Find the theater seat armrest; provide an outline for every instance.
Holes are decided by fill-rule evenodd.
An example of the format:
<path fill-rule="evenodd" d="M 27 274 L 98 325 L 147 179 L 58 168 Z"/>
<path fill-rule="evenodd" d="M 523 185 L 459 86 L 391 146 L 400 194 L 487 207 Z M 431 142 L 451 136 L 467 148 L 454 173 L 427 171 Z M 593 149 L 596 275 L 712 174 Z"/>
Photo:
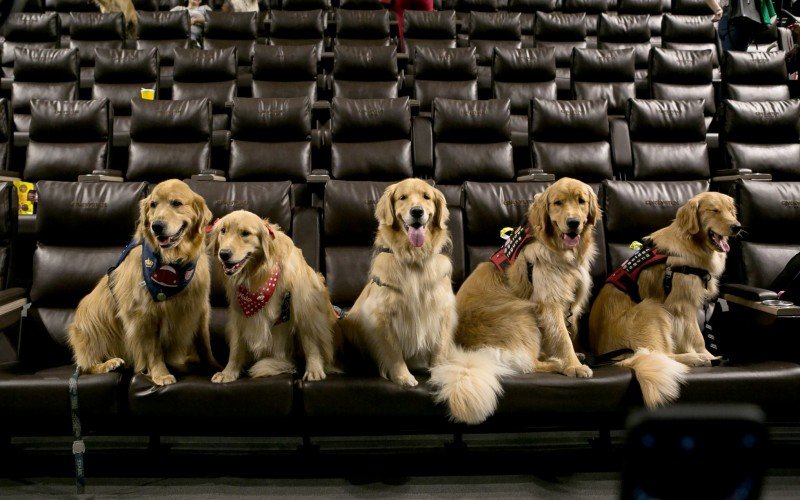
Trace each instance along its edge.
<path fill-rule="evenodd" d="M 313 120 L 317 123 L 317 129 L 321 123 L 322 124 L 326 123 L 330 120 L 331 106 L 330 101 L 317 101 L 313 103 L 312 110 L 312 116 Z"/>
<path fill-rule="evenodd" d="M 0 90 L 10 92 L 12 88 L 13 84 L 13 78 L 8 78 L 4 77 L 0 79 Z"/>
<path fill-rule="evenodd" d="M 199 174 L 195 174 L 191 176 L 191 180 L 205 181 L 209 181 L 226 182 L 225 175 L 223 171 L 214 169 L 205 169 Z"/>
<path fill-rule="evenodd" d="M 5 181 L 21 180 L 21 175 L 19 172 L 8 170 L 0 170 L 0 180 Z"/>
<path fill-rule="evenodd" d="M 742 284 L 720 284 L 720 291 L 722 294 L 733 295 L 740 297 L 747 300 L 758 301 L 778 299 L 778 295 L 774 291 Z"/>
<path fill-rule="evenodd" d="M 612 158 L 617 172 L 621 172 L 628 174 L 632 174 L 632 153 L 628 126 L 625 120 L 621 119 L 612 119 L 609 121 L 610 129 L 610 136 L 612 147 Z"/>
<path fill-rule="evenodd" d="M 307 177 L 307 184 L 323 184 L 327 183 L 330 179 L 330 175 L 328 171 L 323 169 L 313 169 Z"/>
<path fill-rule="evenodd" d="M 320 212 L 318 208 L 314 207 L 297 207 L 293 213 L 293 223 L 292 238 L 296 246 L 300 248 L 306 261 L 315 271 L 319 271 L 320 267 L 320 254 L 321 250 L 320 233 L 321 229 L 320 224 Z"/>
<path fill-rule="evenodd" d="M 123 182 L 124 178 L 122 172 L 118 170 L 102 169 L 97 170 L 93 170 L 91 174 L 79 175 L 78 178 L 78 182 Z"/>
<path fill-rule="evenodd" d="M 401 52 L 397 54 L 397 58 L 398 70 L 402 72 L 405 72 L 407 68 L 409 60 L 409 55 L 403 52 Z"/>
<path fill-rule="evenodd" d="M 26 289 L 21 288 L 12 288 L 0 291 L 0 330 L 4 330 L 17 323 L 21 317 L 23 309 L 28 302 Z"/>
<path fill-rule="evenodd" d="M 414 162 L 415 166 L 419 169 L 432 170 L 433 166 L 434 155 L 433 151 L 432 122 L 430 118 L 415 116 L 412 121 L 413 125 L 413 139 L 412 143 Z"/>
<path fill-rule="evenodd" d="M 418 100 L 414 99 L 409 99 L 409 104 L 410 110 L 412 117 L 415 117 L 419 115 L 420 107 L 420 103 Z"/>
<path fill-rule="evenodd" d="M 516 177 L 517 182 L 551 182 L 555 180 L 554 174 L 550 173 L 546 173 L 541 169 L 523 169 L 518 172 Z"/>
<path fill-rule="evenodd" d="M 746 299 L 736 295 L 726 293 L 722 295 L 722 298 L 733 304 L 746 308 L 755 312 L 775 317 L 800 317 L 800 306 L 789 302 L 782 301 L 775 299 L 768 299 L 765 301 L 755 301 Z"/>
<path fill-rule="evenodd" d="M 23 132 L 15 131 L 13 135 L 13 143 L 14 147 L 19 148 L 28 146 L 30 141 L 28 132 Z"/>

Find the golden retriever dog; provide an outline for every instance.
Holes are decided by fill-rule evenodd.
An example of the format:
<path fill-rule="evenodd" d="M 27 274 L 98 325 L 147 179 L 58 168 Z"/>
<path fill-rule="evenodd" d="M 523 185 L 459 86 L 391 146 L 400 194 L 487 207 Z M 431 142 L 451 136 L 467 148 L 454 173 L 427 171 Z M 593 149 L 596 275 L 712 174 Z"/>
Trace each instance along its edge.
<path fill-rule="evenodd" d="M 428 367 L 446 359 L 453 344 L 453 336 L 457 321 L 454 294 L 452 290 L 452 265 L 450 257 L 442 253 L 451 242 L 447 226 L 449 215 L 444 195 L 421 179 L 408 179 L 387 187 L 377 204 L 375 214 L 379 224 L 374 244 L 375 253 L 370 266 L 369 281 L 346 316 L 338 324 L 345 339 L 366 354 L 375 362 L 381 376 L 403 386 L 415 386 L 419 383 L 409 370 L 409 363 L 414 367 Z"/>
<path fill-rule="evenodd" d="M 503 392 L 498 378 L 511 374 L 538 371 L 559 372 L 569 376 L 587 378 L 592 376 L 592 369 L 580 363 L 573 346 L 577 333 L 577 323 L 587 304 L 592 284 L 590 266 L 596 254 L 593 231 L 601 216 L 597 198 L 590 186 L 571 178 L 561 178 L 535 198 L 527 213 L 527 231 L 530 238 L 507 266 L 487 262 L 479 264 L 458 291 L 456 301 L 459 320 L 456 337 L 459 348 L 454 350 L 449 362 L 433 369 L 431 382 L 438 388 L 437 400 L 448 403 L 452 419 L 473 425 L 482 422 L 496 410 L 498 396 Z"/>
<path fill-rule="evenodd" d="M 210 275 L 208 259 L 205 250 L 205 227 L 212 216 L 202 198 L 181 181 L 172 179 L 158 184 L 147 197 L 140 202 L 140 214 L 133 242 L 128 247 L 118 263 L 79 304 L 68 337 L 77 364 L 83 373 L 105 373 L 125 365 L 132 366 L 136 372 L 146 372 L 156 385 L 173 384 L 177 379 L 168 371 L 167 364 L 182 370 L 187 362 L 198 359 L 210 367 L 217 366 L 210 349 L 209 328 L 209 307 Z"/>
<path fill-rule="evenodd" d="M 94 0 L 95 4 L 99 7 L 101 13 L 112 13 L 119 12 L 123 14 L 127 38 L 131 40 L 136 39 L 138 30 L 138 16 L 132 0 Z"/>
<path fill-rule="evenodd" d="M 250 377 L 262 377 L 295 372 L 294 345 L 297 338 L 305 361 L 304 380 L 322 380 L 333 368 L 333 324 L 337 321 L 322 277 L 307 264 L 301 252 L 280 228 L 250 212 L 241 210 L 230 213 L 216 222 L 210 234 L 209 243 L 213 258 L 217 259 L 226 277 L 225 286 L 229 304 L 226 332 L 230 348 L 229 360 L 225 368 L 212 377 L 212 383 L 227 383 L 238 379 L 243 368 L 255 361 L 249 369 Z"/>
<path fill-rule="evenodd" d="M 737 235 L 741 229 L 732 197 L 717 192 L 705 192 L 695 196 L 680 208 L 672 224 L 649 235 L 641 252 L 655 252 L 662 255 L 657 262 L 642 268 L 635 281 L 637 290 L 628 294 L 611 282 L 636 258 L 630 259 L 610 277 L 594 302 L 590 316 L 590 347 L 598 354 L 622 348 L 634 349 L 634 355 L 618 364 L 633 369 L 641 387 L 645 404 L 649 407 L 663 405 L 677 398 L 689 366 L 710 366 L 714 356 L 707 351 L 697 318 L 699 309 L 718 293 L 718 278 L 724 270 L 727 252 L 731 249 L 727 238 Z M 648 254 L 638 253 L 638 260 L 644 260 Z M 671 286 L 665 278 L 667 272 L 671 277 Z"/>

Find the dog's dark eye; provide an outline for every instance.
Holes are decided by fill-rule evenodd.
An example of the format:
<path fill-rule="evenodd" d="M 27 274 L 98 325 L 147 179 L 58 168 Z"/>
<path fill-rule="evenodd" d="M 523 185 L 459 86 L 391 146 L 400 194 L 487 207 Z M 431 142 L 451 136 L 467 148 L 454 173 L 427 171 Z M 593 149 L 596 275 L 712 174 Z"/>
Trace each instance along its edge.
<path fill-rule="evenodd" d="M 251 235 L 252 234 L 248 231 L 242 231 L 241 234 L 242 237 L 245 238 Z"/>
<path fill-rule="evenodd" d="M 429 200 L 431 199 L 429 195 L 428 194 L 424 194 L 423 197 L 425 200 Z"/>
<path fill-rule="evenodd" d="M 220 231 L 221 234 L 225 234 L 226 233 L 226 229 L 224 228 L 223 227 Z"/>
<path fill-rule="evenodd" d="M 557 206 L 562 206 L 562 201 L 558 200 L 556 201 L 554 201 L 553 204 Z"/>
<path fill-rule="evenodd" d="M 720 210 L 718 209 L 711 209 L 709 210 L 713 213 L 720 213 Z"/>
<path fill-rule="evenodd" d="M 150 204 L 150 208 L 155 208 L 157 205 L 157 203 L 155 202 L 151 202 Z"/>
<path fill-rule="evenodd" d="M 399 198 L 399 200 L 406 200 L 407 198 L 407 196 L 405 195 L 401 195 Z"/>
<path fill-rule="evenodd" d="M 580 197 L 578 199 L 578 203 L 581 204 L 585 204 L 586 202 L 584 198 Z"/>
<path fill-rule="evenodd" d="M 172 200 L 170 204 L 172 205 L 170 206 L 177 208 L 183 205 L 183 204 L 181 201 L 177 200 Z"/>

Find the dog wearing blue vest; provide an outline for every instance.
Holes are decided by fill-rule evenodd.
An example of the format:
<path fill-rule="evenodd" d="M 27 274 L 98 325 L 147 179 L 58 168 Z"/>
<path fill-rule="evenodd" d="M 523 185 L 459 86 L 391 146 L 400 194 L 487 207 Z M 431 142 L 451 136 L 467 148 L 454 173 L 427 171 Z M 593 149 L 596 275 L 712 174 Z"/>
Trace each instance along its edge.
<path fill-rule="evenodd" d="M 208 258 L 205 249 L 205 227 L 210 222 L 211 214 L 202 197 L 193 192 L 183 181 L 172 179 L 156 185 L 148 196 L 140 202 L 140 214 L 133 240 L 123 252 L 118 261 L 79 304 L 67 336 L 77 364 L 83 373 L 105 373 L 126 365 L 149 376 L 156 385 L 167 385 L 177 382 L 166 365 L 185 371 L 187 363 L 199 361 L 209 368 L 218 366 L 211 352 L 209 334 L 209 311 L 210 275 Z"/>
<path fill-rule="evenodd" d="M 697 319 L 699 309 L 718 294 L 718 279 L 725 268 L 727 253 L 730 249 L 729 239 L 741 232 L 733 199 L 721 193 L 705 192 L 695 196 L 679 208 L 672 223 L 646 237 L 643 246 L 610 276 L 595 300 L 590 315 L 590 346 L 596 354 L 626 348 L 634 351 L 634 355 L 616 364 L 630 368 L 635 372 L 646 406 L 654 408 L 679 398 L 680 389 L 690 366 L 710 366 L 715 357 L 707 351 Z"/>
<path fill-rule="evenodd" d="M 334 347 L 332 328 L 337 319 L 322 277 L 307 264 L 301 251 L 279 227 L 250 212 L 240 210 L 231 213 L 215 222 L 210 232 L 208 243 L 212 257 L 217 263 L 216 268 L 224 274 L 226 292 L 229 303 L 226 330 L 230 353 L 226 367 L 211 378 L 213 383 L 227 383 L 238 379 L 246 366 L 251 377 L 266 377 L 295 371 L 295 358 L 305 358 L 304 380 L 313 381 L 326 378 L 326 374 L 337 370 L 333 367 Z M 295 344 L 299 344 L 300 353 L 295 352 Z"/>

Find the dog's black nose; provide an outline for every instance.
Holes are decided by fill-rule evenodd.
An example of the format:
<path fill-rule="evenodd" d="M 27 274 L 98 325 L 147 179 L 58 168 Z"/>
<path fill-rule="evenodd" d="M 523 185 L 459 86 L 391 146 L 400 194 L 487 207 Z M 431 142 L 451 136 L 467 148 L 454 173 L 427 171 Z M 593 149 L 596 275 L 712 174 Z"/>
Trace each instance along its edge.
<path fill-rule="evenodd" d="M 220 250 L 218 253 L 220 259 L 224 262 L 226 262 L 230 260 L 232 256 L 232 251 L 228 250 Z"/>
<path fill-rule="evenodd" d="M 151 224 L 151 228 L 154 234 L 159 235 L 160 235 L 164 232 L 165 228 L 166 228 L 164 223 L 156 221 Z"/>
<path fill-rule="evenodd" d="M 737 224 L 731 224 L 730 226 L 730 230 L 733 235 L 737 235 L 741 232 L 742 228 L 741 224 L 735 223 Z"/>
<path fill-rule="evenodd" d="M 424 215 L 424 210 L 420 207 L 413 207 L 410 209 L 410 213 L 413 218 L 418 219 L 422 218 Z"/>
<path fill-rule="evenodd" d="M 567 221 L 567 226 L 571 229 L 577 229 L 580 225 L 580 220 L 577 218 L 568 218 Z"/>

